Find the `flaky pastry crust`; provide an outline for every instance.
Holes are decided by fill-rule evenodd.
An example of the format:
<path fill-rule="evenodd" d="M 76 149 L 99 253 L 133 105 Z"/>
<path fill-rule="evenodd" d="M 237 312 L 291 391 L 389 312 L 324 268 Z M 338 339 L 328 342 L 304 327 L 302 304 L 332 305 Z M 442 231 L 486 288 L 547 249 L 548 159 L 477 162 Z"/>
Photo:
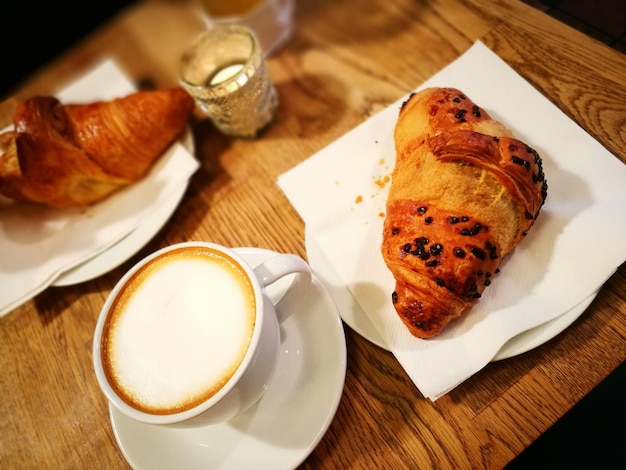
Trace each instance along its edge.
<path fill-rule="evenodd" d="M 383 232 L 382 255 L 397 283 L 391 298 L 397 313 L 411 333 L 418 338 L 430 338 L 442 332 L 450 322 L 476 303 L 499 270 L 503 257 L 510 253 L 526 235 L 538 216 L 547 196 L 547 186 L 541 158 L 535 150 L 514 137 L 512 132 L 469 99 L 462 91 L 452 88 L 429 88 L 412 95 L 401 107 L 394 133 L 396 157 L 388 199 Z"/>
<path fill-rule="evenodd" d="M 60 208 L 89 205 L 104 199 L 119 189 L 142 178 L 156 161 L 184 130 L 194 106 L 193 100 L 181 87 L 151 91 L 141 91 L 110 101 L 101 101 L 85 104 L 61 104 L 55 97 L 43 96 L 34 97 L 18 105 L 14 115 L 14 130 L 0 135 L 0 194 L 18 201 L 30 201 Z"/>

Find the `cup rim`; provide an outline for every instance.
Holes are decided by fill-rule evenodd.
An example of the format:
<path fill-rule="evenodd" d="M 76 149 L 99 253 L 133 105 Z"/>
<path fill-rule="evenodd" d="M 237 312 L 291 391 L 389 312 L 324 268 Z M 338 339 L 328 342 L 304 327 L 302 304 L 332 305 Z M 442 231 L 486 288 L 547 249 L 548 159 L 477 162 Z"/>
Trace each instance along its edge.
<path fill-rule="evenodd" d="M 174 424 L 196 417 L 221 401 L 235 386 L 248 369 L 254 358 L 260 339 L 264 321 L 264 303 L 262 290 L 259 281 L 252 268 L 236 253 L 232 249 L 215 243 L 202 241 L 188 241 L 165 246 L 153 252 L 140 260 L 127 271 L 116 283 L 106 299 L 100 311 L 94 333 L 92 344 L 93 365 L 97 381 L 108 402 L 112 404 L 126 415 L 140 421 L 152 424 Z M 255 297 L 255 322 L 252 336 L 245 354 L 236 371 L 216 393 L 201 403 L 189 409 L 175 413 L 161 414 L 154 414 L 139 410 L 125 402 L 115 391 L 109 382 L 104 371 L 101 355 L 101 342 L 103 329 L 111 306 L 126 283 L 138 270 L 154 259 L 177 248 L 202 247 L 212 249 L 229 256 L 244 270 L 252 285 Z"/>

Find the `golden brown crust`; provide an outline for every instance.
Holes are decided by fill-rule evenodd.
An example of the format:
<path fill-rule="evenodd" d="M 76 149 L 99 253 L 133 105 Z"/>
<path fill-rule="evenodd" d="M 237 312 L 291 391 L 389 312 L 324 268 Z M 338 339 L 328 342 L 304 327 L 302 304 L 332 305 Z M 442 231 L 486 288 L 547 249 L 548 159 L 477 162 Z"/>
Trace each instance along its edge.
<path fill-rule="evenodd" d="M 396 288 L 392 296 L 395 309 L 411 333 L 421 339 L 436 336 L 455 318 L 476 303 L 499 269 L 502 258 L 520 242 L 533 224 L 545 200 L 547 188 L 540 158 L 536 151 L 513 137 L 512 133 L 458 90 L 450 88 L 429 88 L 413 95 L 402 106 L 395 129 L 396 165 L 393 172 L 383 232 L 382 252 L 384 260 L 396 279 Z"/>
<path fill-rule="evenodd" d="M 34 97 L 20 104 L 14 114 L 14 132 L 6 133 L 0 138 L 0 193 L 15 200 L 41 203 L 60 208 L 82 206 L 100 201 L 119 189 L 143 177 L 154 163 L 184 130 L 194 105 L 190 96 L 181 87 L 161 90 L 137 92 L 111 101 L 102 101 L 86 104 L 62 104 L 54 97 Z"/>

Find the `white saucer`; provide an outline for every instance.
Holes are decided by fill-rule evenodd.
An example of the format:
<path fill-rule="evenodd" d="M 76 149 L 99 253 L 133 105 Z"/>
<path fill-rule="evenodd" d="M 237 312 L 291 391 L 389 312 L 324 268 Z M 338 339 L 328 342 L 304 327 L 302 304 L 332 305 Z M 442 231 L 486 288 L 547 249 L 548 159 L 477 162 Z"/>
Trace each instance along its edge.
<path fill-rule="evenodd" d="M 138 227 L 105 251 L 76 266 L 63 272 L 53 281 L 52 286 L 66 286 L 78 284 L 95 278 L 115 268 L 135 254 L 152 239 L 155 234 L 162 228 L 178 206 L 189 184 L 188 180 L 174 191 L 169 198 L 155 208 L 155 210 L 143 219 Z M 181 144 L 191 154 L 195 154 L 195 146 L 191 128 L 187 127 L 180 139 Z"/>
<path fill-rule="evenodd" d="M 321 283 L 315 278 L 313 299 L 304 311 L 295 312 L 281 324 L 281 353 L 276 372 L 264 396 L 252 408 L 228 423 L 191 429 L 176 429 L 145 424 L 132 420 L 109 406 L 109 411 L 113 430 L 119 446 L 129 463 L 136 469 L 179 469 L 202 468 L 239 469 L 249 468 L 288 469 L 295 468 L 306 459 L 322 438 L 334 417 L 342 395 L 346 369 L 346 345 L 342 322 L 332 299 Z M 235 248 L 237 252 L 253 265 L 277 253 L 271 251 L 253 248 Z M 285 284 L 276 283 L 267 290 L 272 300 L 277 300 L 284 292 Z"/>
<path fill-rule="evenodd" d="M 337 306 L 343 321 L 356 332 L 369 341 L 386 350 L 389 348 L 365 313 L 356 301 L 337 273 L 326 259 L 324 254 L 312 237 L 305 234 L 306 249 L 308 261 L 318 278 L 326 287 Z M 576 306 L 554 319 L 524 332 L 509 340 L 498 352 L 491 361 L 496 361 L 509 358 L 526 352 L 545 343 L 569 327 L 586 309 L 596 296 L 599 291 L 596 291 Z"/>

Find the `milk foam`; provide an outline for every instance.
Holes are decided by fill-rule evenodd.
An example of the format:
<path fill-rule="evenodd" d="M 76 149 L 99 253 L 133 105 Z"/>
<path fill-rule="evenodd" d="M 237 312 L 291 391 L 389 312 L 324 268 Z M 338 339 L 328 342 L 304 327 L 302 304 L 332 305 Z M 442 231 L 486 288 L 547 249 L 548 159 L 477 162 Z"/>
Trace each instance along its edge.
<path fill-rule="evenodd" d="M 246 274 L 236 265 L 218 255 L 206 256 L 208 249 L 203 249 L 201 256 L 168 255 L 134 278 L 117 304 L 116 315 L 111 321 L 108 350 L 111 366 L 120 388 L 142 407 L 157 412 L 169 412 L 188 407 L 190 402 L 202 401 L 217 391 L 232 376 L 246 352 L 254 327 L 255 306 L 254 293 Z"/>

